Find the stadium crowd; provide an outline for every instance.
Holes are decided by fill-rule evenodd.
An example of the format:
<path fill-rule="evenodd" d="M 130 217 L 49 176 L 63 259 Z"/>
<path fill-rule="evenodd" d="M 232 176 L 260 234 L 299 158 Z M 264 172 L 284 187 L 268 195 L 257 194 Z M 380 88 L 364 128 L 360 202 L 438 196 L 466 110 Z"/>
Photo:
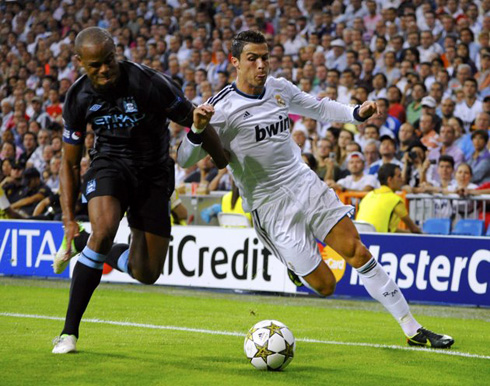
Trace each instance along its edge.
<path fill-rule="evenodd" d="M 83 73 L 74 53 L 74 39 L 78 32 L 89 26 L 105 27 L 114 36 L 118 58 L 143 64 L 169 75 L 181 86 L 187 98 L 196 104 L 202 103 L 235 80 L 236 72 L 230 61 L 231 37 L 244 30 L 255 29 L 263 31 L 270 46 L 270 71 L 272 76 L 286 78 L 308 94 L 345 103 L 360 104 L 367 100 L 377 100 L 379 113 L 361 125 L 319 122 L 291 114 L 292 137 L 301 149 L 305 162 L 331 187 L 341 191 L 366 191 L 380 188 L 377 173 L 382 164 L 393 163 L 401 168 L 404 191 L 411 193 L 475 193 L 490 186 L 490 1 L 444 0 L 426 1 L 416 0 L 252 1 L 231 0 L 224 2 L 179 0 L 155 1 L 54 0 L 8 1 L 0 3 L 0 98 L 1 102 L 0 125 L 0 185 L 17 214 L 59 219 L 60 210 L 57 198 L 63 126 L 61 115 L 67 90 Z M 176 166 L 176 183 L 184 193 L 186 184 L 196 183 L 200 192 L 231 190 L 232 182 L 226 170 L 218 171 L 208 157 L 189 170 Z M 170 123 L 172 155 L 189 128 Z M 89 133 L 85 139 L 86 152 L 82 160 L 82 175 L 88 166 L 95 136 Z M 49 208 L 56 214 L 46 215 Z"/>

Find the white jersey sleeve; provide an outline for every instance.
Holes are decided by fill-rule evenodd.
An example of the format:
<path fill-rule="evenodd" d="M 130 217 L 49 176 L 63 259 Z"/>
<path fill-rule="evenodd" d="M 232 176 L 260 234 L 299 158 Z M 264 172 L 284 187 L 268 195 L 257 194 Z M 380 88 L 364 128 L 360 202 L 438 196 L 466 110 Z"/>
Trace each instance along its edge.
<path fill-rule="evenodd" d="M 205 157 L 207 153 L 202 147 L 202 143 L 193 143 L 186 135 L 182 141 L 177 151 L 177 163 L 182 167 L 187 168 L 192 166 Z M 216 111 L 212 118 L 211 123 L 213 129 L 219 133 L 225 127 L 226 123 L 226 118 L 220 111 Z"/>
<path fill-rule="evenodd" d="M 358 124 L 363 122 L 354 119 L 354 113 L 356 106 L 347 105 L 327 98 L 319 100 L 311 95 L 301 91 L 298 87 L 288 81 L 284 80 L 287 84 L 287 90 L 292 96 L 289 107 L 291 113 L 309 117 L 322 122 L 341 122 Z"/>
<path fill-rule="evenodd" d="M 177 151 L 177 162 L 181 167 L 186 168 L 191 167 L 206 156 L 207 152 L 202 148 L 201 143 L 197 144 L 194 143 L 189 140 L 188 136 L 185 136 L 180 145 Z"/>

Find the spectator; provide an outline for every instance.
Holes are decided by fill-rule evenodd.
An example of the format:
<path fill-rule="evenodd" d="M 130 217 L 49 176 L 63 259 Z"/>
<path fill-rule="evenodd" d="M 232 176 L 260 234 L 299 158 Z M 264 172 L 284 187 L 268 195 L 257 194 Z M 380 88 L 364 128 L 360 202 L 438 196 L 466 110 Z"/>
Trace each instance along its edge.
<path fill-rule="evenodd" d="M 412 88 L 411 96 L 413 100 L 408 104 L 407 109 L 407 120 L 410 124 L 414 124 L 414 122 L 420 118 L 422 111 L 422 99 L 426 93 L 426 86 L 422 83 L 415 83 Z"/>
<path fill-rule="evenodd" d="M 490 51 L 484 51 L 481 55 L 480 63 L 481 63 L 480 67 L 480 71 L 475 74 L 475 78 L 478 82 L 478 90 L 482 98 L 486 97 L 490 95 Z M 487 34 L 488 36 L 488 31 Z"/>
<path fill-rule="evenodd" d="M 384 66 L 379 69 L 380 73 L 385 75 L 387 79 L 387 85 L 389 86 L 394 85 L 401 75 L 400 69 L 396 66 L 396 56 L 395 52 L 391 51 L 387 51 L 384 54 L 383 62 L 384 60 Z"/>
<path fill-rule="evenodd" d="M 0 151 L 0 160 L 11 159 L 16 159 L 16 147 L 14 142 L 12 141 L 5 141 L 1 144 Z"/>
<path fill-rule="evenodd" d="M 399 227 L 400 220 L 404 222 L 411 233 L 422 233 L 420 229 L 409 216 L 404 203 L 401 197 L 394 193 L 401 189 L 403 182 L 400 166 L 392 164 L 384 164 L 379 170 L 378 177 L 381 187 L 370 192 L 361 200 L 356 218 L 356 220 L 365 221 L 371 224 L 375 227 L 377 232 L 403 232 Z"/>
<path fill-rule="evenodd" d="M 37 147 L 37 138 L 35 134 L 29 131 L 23 135 L 22 139 L 22 143 L 24 150 L 24 151 L 19 158 L 19 161 L 25 164 L 27 163 L 28 159 L 32 156 L 35 151 Z"/>
<path fill-rule="evenodd" d="M 472 171 L 472 177 L 471 182 L 478 185 L 488 182 L 490 182 L 490 153 L 487 147 L 489 135 L 487 130 L 476 130 L 471 135 L 472 142 L 474 147 L 474 153 L 466 160 Z"/>
<path fill-rule="evenodd" d="M 398 138 L 399 146 L 395 157 L 399 160 L 402 160 L 403 156 L 407 152 L 410 145 L 416 138 L 415 131 L 414 127 L 410 123 L 405 123 L 401 125 L 400 130 L 398 134 Z"/>
<path fill-rule="evenodd" d="M 449 191 L 454 191 L 457 185 L 456 181 L 453 176 L 455 165 L 453 157 L 449 155 L 441 155 L 438 160 L 437 165 L 436 178 L 432 178 L 429 174 L 427 177 L 427 182 L 423 186 L 423 191 L 430 193 L 446 193 Z"/>
<path fill-rule="evenodd" d="M 406 114 L 405 107 L 401 103 L 402 98 L 402 94 L 400 90 L 397 86 L 393 85 L 387 89 L 387 98 L 389 102 L 388 114 L 393 117 L 397 119 L 401 124 L 405 123 L 406 118 Z"/>
<path fill-rule="evenodd" d="M 44 147 L 50 144 L 50 133 L 47 129 L 43 129 L 38 132 L 37 138 L 37 142 L 38 146 L 37 147 L 32 154 L 28 159 L 26 163 L 26 167 L 32 167 L 34 164 L 39 166 L 43 165 L 45 161 L 43 159 Z M 41 172 L 43 170 L 37 169 Z"/>
<path fill-rule="evenodd" d="M 197 164 L 198 168 L 193 172 L 185 178 L 184 183 L 198 183 L 199 186 L 196 193 L 202 194 L 206 194 L 209 192 L 208 187 L 209 183 L 215 178 L 218 173 L 218 169 L 216 167 L 213 163 L 210 156 L 207 156 L 201 160 Z"/>
<path fill-rule="evenodd" d="M 334 39 L 330 44 L 331 48 L 326 55 L 326 64 L 329 69 L 335 69 L 341 72 L 345 70 L 347 66 L 347 60 L 345 50 L 346 46 L 344 41 L 341 39 Z"/>
<path fill-rule="evenodd" d="M 3 132 L 6 128 L 7 124 L 13 116 L 13 106 L 11 102 L 6 98 L 1 101 L 1 117 L 0 128 L 0 132 Z"/>
<path fill-rule="evenodd" d="M 363 153 L 365 157 L 365 167 L 364 172 L 368 174 L 371 167 L 374 164 L 378 161 L 380 157 L 379 150 L 379 142 L 375 140 L 371 139 L 367 140 L 365 144 L 363 149 Z"/>
<path fill-rule="evenodd" d="M 1 161 L 0 180 L 0 184 L 6 177 L 10 176 L 12 168 L 12 166 L 15 162 L 14 160 L 10 159 L 5 159 Z"/>
<path fill-rule="evenodd" d="M 307 41 L 301 37 L 298 33 L 297 28 L 295 23 L 291 22 L 287 26 L 287 38 L 283 44 L 284 46 L 284 55 L 291 55 L 295 61 L 298 57 L 299 48 L 307 46 Z"/>
<path fill-rule="evenodd" d="M 61 163 L 61 158 L 59 157 L 54 157 L 50 160 L 49 165 L 49 177 L 46 179 L 44 179 L 44 182 L 50 189 L 53 193 L 58 193 L 59 189 L 60 180 L 59 179 L 59 174 Z"/>
<path fill-rule="evenodd" d="M 298 145 L 302 153 L 304 152 L 308 152 L 312 149 L 310 143 L 307 138 L 305 131 L 301 129 L 294 129 L 292 133 L 292 138 L 294 142 Z"/>
<path fill-rule="evenodd" d="M 447 124 L 450 118 L 454 117 L 454 113 L 456 104 L 452 99 L 448 98 L 445 98 L 441 103 L 440 112 L 440 116 L 442 120 L 441 124 Z"/>
<path fill-rule="evenodd" d="M 327 183 L 331 188 L 342 191 L 370 191 L 379 187 L 379 182 L 375 176 L 364 173 L 365 159 L 362 153 L 355 151 L 347 155 L 347 168 L 350 174 L 345 177 L 340 179 L 336 182 L 332 180 L 328 180 Z"/>
<path fill-rule="evenodd" d="M 368 95 L 368 99 L 371 100 L 376 100 L 380 98 L 386 98 L 387 96 L 386 85 L 387 87 L 387 77 L 382 73 L 376 73 L 378 74 L 374 75 L 372 83 L 373 87 L 373 91 Z"/>
<path fill-rule="evenodd" d="M 429 62 L 443 53 L 442 47 L 438 43 L 434 43 L 433 38 L 433 31 L 422 31 L 420 35 L 420 41 L 421 45 L 418 48 L 420 55 L 420 62 Z"/>
<path fill-rule="evenodd" d="M 19 199 L 14 201 L 10 199 L 12 209 L 22 212 L 30 216 L 32 214 L 37 203 L 46 197 L 51 193 L 50 189 L 43 183 L 41 181 L 41 176 L 38 170 L 34 168 L 29 168 L 24 171 L 23 176 L 26 182 L 22 187 L 19 195 Z"/>
<path fill-rule="evenodd" d="M 483 107 L 482 102 L 477 99 L 477 95 L 478 85 L 477 81 L 473 78 L 465 79 L 463 87 L 464 97 L 464 101 L 456 105 L 454 115 L 458 117 L 463 121 L 466 133 L 468 132 L 471 124 L 476 118 L 477 114 L 482 111 Z"/>
<path fill-rule="evenodd" d="M 435 148 L 431 149 L 429 155 L 429 159 L 435 161 L 429 169 L 428 174 L 431 180 L 436 181 L 438 180 L 437 169 L 435 164 L 442 155 L 450 155 L 453 159 L 456 168 L 460 163 L 464 162 L 464 154 L 461 150 L 455 143 L 456 137 L 456 133 L 453 127 L 449 125 L 443 125 L 441 128 L 439 139 L 441 145 Z"/>
<path fill-rule="evenodd" d="M 336 153 L 333 146 L 331 141 L 325 138 L 321 138 L 318 142 L 317 148 L 315 154 L 317 165 L 316 172 L 320 179 L 324 181 L 331 180 L 335 180 L 339 179 L 340 169 L 335 161 L 336 157 Z"/>
<path fill-rule="evenodd" d="M 478 185 L 471 183 L 471 181 L 473 174 L 471 166 L 465 163 L 462 163 L 457 167 L 455 175 L 456 186 L 443 191 L 446 194 L 452 194 L 460 192 L 466 192 L 469 190 L 477 189 Z M 452 205 L 452 218 L 454 223 L 463 218 L 477 218 L 478 214 L 474 209 L 473 205 L 467 200 L 463 200 L 453 200 Z"/>
<path fill-rule="evenodd" d="M 427 114 L 423 114 L 420 119 L 420 128 L 421 136 L 420 140 L 426 147 L 431 149 L 437 147 L 439 140 L 439 136 L 435 130 L 435 124 L 434 115 Z"/>
<path fill-rule="evenodd" d="M 33 113 L 29 121 L 37 121 L 40 125 L 43 128 L 47 128 L 51 125 L 52 119 L 50 115 L 46 112 L 44 111 L 42 105 L 43 103 L 42 98 L 38 97 L 40 96 L 36 96 L 31 100 L 31 104 L 33 111 Z"/>
<path fill-rule="evenodd" d="M 380 138 L 380 143 L 379 152 L 382 158 L 370 165 L 369 174 L 376 175 L 380 167 L 385 164 L 392 163 L 396 165 L 400 168 L 404 167 L 403 166 L 402 162 L 401 162 L 395 158 L 396 147 L 396 143 L 395 139 L 387 135 L 385 135 Z"/>
<path fill-rule="evenodd" d="M 400 130 L 401 123 L 398 119 L 388 114 L 389 103 L 386 98 L 378 98 L 376 102 L 378 107 L 378 114 L 369 121 L 379 124 L 380 128 L 380 134 L 383 135 L 387 134 L 395 138 L 398 134 L 399 128 Z M 378 118 L 379 122 L 377 120 Z"/>
<path fill-rule="evenodd" d="M 441 123 L 441 119 L 436 113 L 437 103 L 434 98 L 430 96 L 425 96 L 427 97 L 422 98 L 422 105 L 421 116 L 427 114 L 433 117 L 434 126 L 434 130 L 439 134 Z M 420 130 L 420 118 L 413 123 L 416 130 Z"/>
<path fill-rule="evenodd" d="M 420 141 L 416 140 L 410 144 L 408 150 L 404 155 L 402 159 L 403 163 L 402 176 L 405 184 L 402 188 L 409 193 L 416 193 L 421 183 L 425 182 L 426 173 L 429 166 L 429 160 L 426 155 L 427 149 Z"/>

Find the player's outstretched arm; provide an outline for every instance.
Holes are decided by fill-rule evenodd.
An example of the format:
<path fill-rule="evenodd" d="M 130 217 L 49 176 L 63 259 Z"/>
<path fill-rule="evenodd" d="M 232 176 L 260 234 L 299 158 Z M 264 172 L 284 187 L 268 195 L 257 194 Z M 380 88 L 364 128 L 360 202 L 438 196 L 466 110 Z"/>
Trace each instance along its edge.
<path fill-rule="evenodd" d="M 206 154 L 210 154 L 218 168 L 224 168 L 228 163 L 228 157 L 223 148 L 217 132 L 213 127 L 209 125 L 209 121 L 214 113 L 214 109 L 212 105 L 201 105 L 193 110 L 193 120 L 184 124 L 191 126 L 191 130 L 181 143 L 177 151 L 177 163 L 184 168 L 190 167 L 206 156 Z"/>
<path fill-rule="evenodd" d="M 193 112 L 193 131 L 199 133 L 202 137 L 202 146 L 213 159 L 218 168 L 221 169 L 225 167 L 228 163 L 228 157 L 224 150 L 219 137 L 216 131 L 209 123 L 214 113 L 214 107 L 209 104 L 202 104 L 195 108 Z"/>
<path fill-rule="evenodd" d="M 66 256 L 71 256 L 71 247 L 73 238 L 79 234 L 79 227 L 75 220 L 75 204 L 79 193 L 80 185 L 80 163 L 82 155 L 82 145 L 75 145 L 63 143 L 62 157 L 60 173 L 60 201 L 63 215 L 62 216 L 64 227 L 65 235 L 67 243 Z"/>

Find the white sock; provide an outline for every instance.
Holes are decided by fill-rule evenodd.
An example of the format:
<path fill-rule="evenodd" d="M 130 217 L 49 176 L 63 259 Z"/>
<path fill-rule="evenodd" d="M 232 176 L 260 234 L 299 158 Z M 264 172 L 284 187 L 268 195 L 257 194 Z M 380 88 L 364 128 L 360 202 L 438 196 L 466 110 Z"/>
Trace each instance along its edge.
<path fill-rule="evenodd" d="M 356 269 L 366 289 L 370 295 L 384 306 L 398 322 L 406 335 L 410 337 L 416 334 L 418 330 L 421 326 L 410 313 L 408 304 L 396 283 L 392 280 L 381 266 L 372 258 L 363 266 Z"/>

